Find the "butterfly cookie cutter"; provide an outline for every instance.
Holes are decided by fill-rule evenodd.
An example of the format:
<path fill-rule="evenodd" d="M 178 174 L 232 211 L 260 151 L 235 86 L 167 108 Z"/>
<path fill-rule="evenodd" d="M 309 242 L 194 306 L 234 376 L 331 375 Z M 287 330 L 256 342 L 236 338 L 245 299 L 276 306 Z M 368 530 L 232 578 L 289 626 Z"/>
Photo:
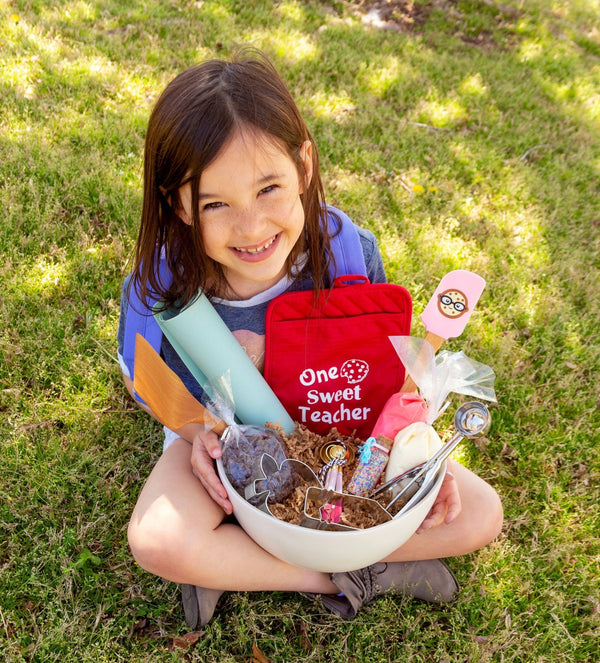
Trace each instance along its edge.
<path fill-rule="evenodd" d="M 326 489 L 311 468 L 303 462 L 295 459 L 285 459 L 280 465 L 270 454 L 263 454 L 259 464 L 259 468 L 244 491 L 245 499 L 263 512 L 275 517 L 269 507 L 269 497 L 282 488 L 282 482 L 289 482 L 289 493 L 297 486 L 301 479 L 309 484 L 306 490 L 303 509 L 303 518 L 299 526 L 328 531 L 354 531 L 360 528 L 334 522 L 330 522 L 323 518 L 325 507 L 341 499 L 346 506 L 355 505 L 354 508 L 367 515 L 378 525 L 393 519 L 388 511 L 375 500 Z"/>

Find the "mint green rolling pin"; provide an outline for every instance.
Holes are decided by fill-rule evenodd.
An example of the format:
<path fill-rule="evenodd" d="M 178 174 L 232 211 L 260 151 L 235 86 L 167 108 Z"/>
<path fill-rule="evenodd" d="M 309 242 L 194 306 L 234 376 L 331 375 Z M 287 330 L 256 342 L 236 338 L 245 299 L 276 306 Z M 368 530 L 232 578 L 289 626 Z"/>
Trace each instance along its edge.
<path fill-rule="evenodd" d="M 186 308 L 154 312 L 154 316 L 161 329 L 199 384 L 208 391 L 212 382 L 229 374 L 236 416 L 243 424 L 263 425 L 267 422 L 278 423 L 287 434 L 293 432 L 295 424 L 263 377 L 213 307 L 205 295 L 199 294 Z"/>

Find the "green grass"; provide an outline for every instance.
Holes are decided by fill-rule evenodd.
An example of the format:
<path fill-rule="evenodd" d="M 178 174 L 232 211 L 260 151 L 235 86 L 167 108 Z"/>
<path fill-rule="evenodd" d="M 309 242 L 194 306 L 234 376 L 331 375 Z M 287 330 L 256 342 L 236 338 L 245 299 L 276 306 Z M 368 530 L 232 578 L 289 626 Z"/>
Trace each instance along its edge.
<path fill-rule="evenodd" d="M 599 0 L 447 0 L 395 3 L 399 31 L 379 29 L 362 22 L 366 9 L 358 0 L 319 2 L 85 0 L 45 2 L 0 0 L 0 246 L 2 253 L 0 316 L 0 413 L 2 428 L 0 480 L 0 659 L 8 661 L 247 661 L 255 643 L 270 661 L 558 662 L 599 660 L 600 625 L 599 409 L 600 95 Z M 503 498 L 507 520 L 500 539 L 486 549 L 452 562 L 463 588 L 458 604 L 442 608 L 386 598 L 372 604 L 351 623 L 340 622 L 294 594 L 230 594 L 200 640 L 187 650 L 172 644 L 186 632 L 176 586 L 146 574 L 134 564 L 126 546 L 125 528 L 137 494 L 161 448 L 161 430 L 129 402 L 115 359 L 120 283 L 127 272 L 140 210 L 142 141 L 150 108 L 167 81 L 186 66 L 249 43 L 267 51 L 288 82 L 318 141 L 329 200 L 378 235 L 390 280 L 405 285 L 414 296 L 414 335 L 423 334 L 419 316 L 440 277 L 451 268 L 471 269 L 485 276 L 488 286 L 463 336 L 446 344 L 494 367 L 499 403 L 487 442 L 462 446 L 461 459 L 494 485 Z"/>

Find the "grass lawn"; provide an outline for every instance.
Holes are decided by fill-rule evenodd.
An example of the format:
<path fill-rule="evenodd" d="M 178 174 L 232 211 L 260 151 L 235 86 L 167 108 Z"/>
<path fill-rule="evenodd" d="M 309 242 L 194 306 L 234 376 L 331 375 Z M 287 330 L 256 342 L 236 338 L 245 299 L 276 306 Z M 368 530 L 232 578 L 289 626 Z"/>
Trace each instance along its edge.
<path fill-rule="evenodd" d="M 365 1 L 151 0 L 0 0 L 0 248 L 2 257 L 0 315 L 0 659 L 11 662 L 162 661 L 244 662 L 250 660 L 347 662 L 594 662 L 600 660 L 599 434 L 600 64 L 600 0 L 407 0 L 389 3 L 377 15 Z M 484 276 L 488 284 L 463 336 L 446 344 L 494 368 L 499 402 L 489 436 L 481 443 L 464 442 L 457 457 L 493 484 L 503 498 L 506 520 L 501 537 L 486 550 L 450 561 L 463 588 L 457 604 L 440 608 L 387 597 L 371 604 L 352 622 L 341 622 L 297 595 L 284 593 L 228 594 L 198 642 L 187 636 L 177 586 L 143 572 L 129 555 L 125 531 L 136 496 L 162 448 L 161 428 L 129 401 L 115 357 L 120 285 L 128 270 L 140 212 L 142 147 L 147 118 L 158 93 L 181 69 L 208 57 L 225 56 L 244 43 L 261 48 L 272 58 L 296 97 L 318 142 L 329 200 L 378 236 L 389 279 L 408 288 L 414 299 L 413 335 L 424 334 L 419 316 L 440 278 L 450 269 L 469 269 Z"/>

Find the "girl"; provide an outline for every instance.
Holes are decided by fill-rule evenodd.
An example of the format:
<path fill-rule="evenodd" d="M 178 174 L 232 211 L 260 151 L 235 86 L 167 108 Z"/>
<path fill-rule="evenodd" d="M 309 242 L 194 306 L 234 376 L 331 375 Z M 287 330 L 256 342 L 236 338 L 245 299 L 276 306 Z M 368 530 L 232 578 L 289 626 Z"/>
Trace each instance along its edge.
<path fill-rule="evenodd" d="M 133 396 L 132 365 L 123 359 L 124 331 L 132 292 L 144 302 L 160 297 L 166 306 L 187 304 L 201 288 L 260 369 L 262 365 L 265 311 L 272 298 L 288 290 L 317 290 L 329 286 L 327 274 L 330 239 L 326 217 L 335 219 L 335 212 L 326 208 L 315 143 L 283 81 L 262 55 L 247 54 L 231 62 L 212 60 L 183 72 L 168 85 L 151 113 L 145 147 L 143 208 L 134 269 L 124 288 L 119 332 L 120 354 L 126 385 Z M 193 629 L 208 622 L 223 591 L 288 590 L 319 597 L 324 606 L 341 617 L 352 618 L 360 607 L 386 591 L 436 602 L 450 601 L 459 589 L 453 575 L 440 558 L 468 553 L 488 544 L 500 531 L 503 510 L 494 489 L 465 468 L 453 462 L 434 506 L 418 533 L 381 563 L 349 573 L 328 574 L 289 565 L 261 549 L 230 516 L 233 510 L 213 465 L 221 453 L 217 436 L 194 423 L 166 433 L 165 449 L 142 490 L 129 524 L 128 540 L 135 559 L 147 571 L 181 584 L 187 624 Z M 385 282 L 382 261 L 372 233 L 358 229 L 370 281 Z M 161 355 L 198 398 L 202 397 L 197 385 L 164 337 L 161 342 Z M 158 267 L 161 260 L 173 277 L 167 279 Z"/>

